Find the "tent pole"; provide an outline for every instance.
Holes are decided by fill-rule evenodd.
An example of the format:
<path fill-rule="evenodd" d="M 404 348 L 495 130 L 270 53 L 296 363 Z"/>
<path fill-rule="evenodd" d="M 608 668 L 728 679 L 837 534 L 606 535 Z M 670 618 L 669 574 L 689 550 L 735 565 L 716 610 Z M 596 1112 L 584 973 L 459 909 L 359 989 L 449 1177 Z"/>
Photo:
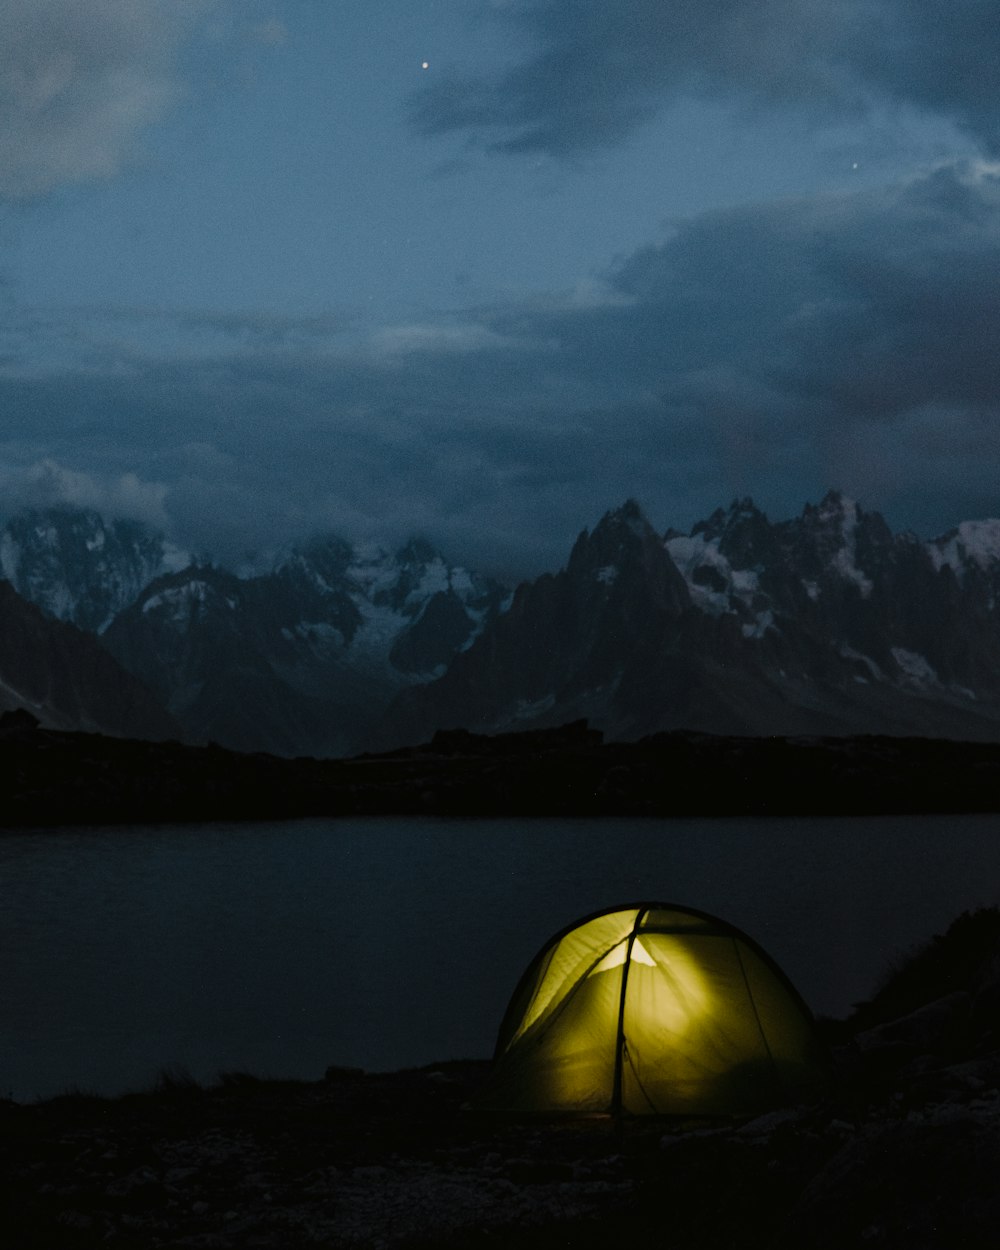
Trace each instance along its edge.
<path fill-rule="evenodd" d="M 620 1135 L 623 1104 L 624 1017 L 628 977 L 633 946 L 642 920 L 649 909 L 639 909 L 628 939 L 623 967 L 615 1042 L 615 1064 L 614 1069 L 611 1112 L 616 1129 Z"/>

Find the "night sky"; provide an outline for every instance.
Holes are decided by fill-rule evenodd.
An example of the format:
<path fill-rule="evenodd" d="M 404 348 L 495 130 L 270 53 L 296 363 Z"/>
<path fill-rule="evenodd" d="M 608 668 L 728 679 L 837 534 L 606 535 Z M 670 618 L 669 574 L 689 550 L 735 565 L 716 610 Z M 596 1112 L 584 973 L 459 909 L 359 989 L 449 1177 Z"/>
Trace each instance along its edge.
<path fill-rule="evenodd" d="M 1000 23 L 995 0 L 270 0 L 0 0 L 0 510 L 66 500 L 153 522 L 182 544 L 228 562 L 323 528 L 391 543 L 420 531 L 458 560 L 513 577 L 560 566 L 576 533 L 631 495 L 658 526 L 686 527 L 735 496 L 750 495 L 776 520 L 836 487 L 924 537 L 1000 509 Z"/>

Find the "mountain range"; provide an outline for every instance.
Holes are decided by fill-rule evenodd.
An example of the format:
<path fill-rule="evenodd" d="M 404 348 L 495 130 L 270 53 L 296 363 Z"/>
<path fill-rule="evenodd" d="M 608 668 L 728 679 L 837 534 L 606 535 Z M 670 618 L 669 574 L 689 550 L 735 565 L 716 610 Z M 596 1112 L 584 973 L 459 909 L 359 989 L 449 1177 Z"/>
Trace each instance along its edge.
<path fill-rule="evenodd" d="M 266 571 L 242 576 L 185 553 L 137 522 L 109 521 L 92 511 L 62 507 L 18 514 L 0 532 L 0 570 L 16 592 L 57 620 L 90 632 L 108 658 L 144 687 L 151 702 L 160 704 L 186 740 L 286 755 L 334 755 L 356 750 L 366 742 L 384 708 L 402 687 L 441 674 L 455 653 L 467 646 L 501 606 L 506 592 L 498 583 L 447 563 L 428 542 L 415 538 L 395 552 L 323 535 L 287 549 Z M 3 642 L 0 638 L 0 676 L 3 671 Z"/>
<path fill-rule="evenodd" d="M 833 492 L 792 520 L 773 524 L 748 498 L 718 510 L 687 533 L 656 534 L 634 501 L 605 516 L 593 531 L 580 534 L 564 571 L 518 586 L 510 608 L 439 680 L 399 695 L 383 722 L 386 741 L 420 741 L 436 728 L 458 725 L 482 732 L 548 726 L 584 717 L 612 738 L 631 739 L 666 730 L 755 735 L 880 733 L 988 740 L 1000 739 L 1000 521 L 968 522 L 931 543 L 891 531 L 881 516 Z"/>
<path fill-rule="evenodd" d="M 286 755 L 333 755 L 412 744 L 444 727 L 493 732 L 547 727 L 585 718 L 611 738 L 632 739 L 667 730 L 756 735 L 882 733 L 982 740 L 1000 740 L 1000 520 L 971 521 L 930 542 L 892 531 L 881 516 L 832 491 L 797 517 L 773 523 L 749 499 L 737 500 L 685 532 L 658 533 L 632 500 L 580 534 L 562 571 L 521 583 L 512 594 L 493 580 L 452 565 L 422 539 L 392 552 L 323 535 L 290 548 L 264 571 L 242 576 L 180 551 L 138 522 L 105 519 L 93 512 L 62 508 L 18 514 L 0 532 L 0 572 L 11 584 L 0 603 L 30 600 L 68 648 L 97 647 L 112 666 L 101 680 L 128 690 L 147 707 L 141 733 L 118 722 L 107 732 L 176 736 Z M 18 691 L 8 637 L 6 623 L 0 634 L 0 699 L 11 707 Z M 75 714 L 47 705 L 36 682 L 28 705 L 46 722 L 65 726 Z M 80 704 L 76 714 L 82 727 L 105 723 Z"/>

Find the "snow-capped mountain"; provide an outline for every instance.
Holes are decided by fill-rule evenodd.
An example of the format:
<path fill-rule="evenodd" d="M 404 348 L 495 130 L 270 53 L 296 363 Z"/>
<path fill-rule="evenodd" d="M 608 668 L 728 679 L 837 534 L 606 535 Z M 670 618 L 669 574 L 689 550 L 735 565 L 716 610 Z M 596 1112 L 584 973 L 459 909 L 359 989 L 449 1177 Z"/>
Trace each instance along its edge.
<path fill-rule="evenodd" d="M 267 574 L 243 576 L 192 559 L 151 529 L 133 521 L 107 520 L 94 512 L 65 506 L 17 514 L 0 531 L 0 575 L 48 616 L 98 634 L 107 651 L 169 707 L 188 737 L 242 749 L 309 754 L 345 753 L 359 747 L 373 721 L 402 686 L 441 674 L 455 653 L 468 646 L 498 608 L 506 591 L 499 585 L 446 562 L 428 543 L 415 538 L 394 554 L 373 545 L 355 547 L 334 536 L 318 537 L 289 549 Z"/>
<path fill-rule="evenodd" d="M 247 577 L 188 559 L 143 527 L 64 509 L 15 517 L 0 534 L 1 571 L 48 614 L 89 625 L 120 664 L 153 691 L 190 738 L 248 750 L 327 756 L 426 740 L 440 727 L 490 731 L 549 726 L 585 717 L 611 737 L 628 738 L 675 728 L 738 734 L 886 733 L 981 739 L 1000 739 L 1000 520 L 969 521 L 931 542 L 891 530 L 882 517 L 833 492 L 792 519 L 773 523 L 748 499 L 738 500 L 683 533 L 658 534 L 632 501 L 580 535 L 563 570 L 523 584 L 514 592 L 449 563 L 425 542 L 416 539 L 394 552 L 325 535 L 291 548 L 266 572 Z"/>
<path fill-rule="evenodd" d="M 140 522 L 120 519 L 109 521 L 93 510 L 61 506 L 18 513 L 0 529 L 0 576 L 10 582 L 19 593 L 56 619 L 69 621 L 91 632 L 101 633 L 119 611 L 131 604 L 155 576 L 186 566 L 191 558 Z"/>
<path fill-rule="evenodd" d="M 774 524 L 747 498 L 717 511 L 686 534 L 671 530 L 660 540 L 633 502 L 604 517 L 593 532 L 580 535 L 564 571 L 518 587 L 510 612 L 494 621 L 439 681 L 401 693 L 383 721 L 382 743 L 423 740 L 437 728 L 462 727 L 483 731 L 550 725 L 585 716 L 611 736 L 625 738 L 675 728 L 727 733 L 886 733 L 1000 739 L 1000 521 L 971 522 L 927 544 L 910 534 L 893 534 L 883 519 L 833 491 L 817 506 L 807 505 L 800 517 Z"/>
<path fill-rule="evenodd" d="M 879 514 L 865 511 L 837 492 L 830 492 L 817 508 L 808 504 L 800 518 L 773 525 L 746 499 L 695 527 L 690 536 L 668 535 L 666 547 L 684 572 L 697 606 L 709 614 L 735 613 L 746 636 L 760 638 L 770 629 L 774 641 L 805 634 L 855 666 L 854 682 L 899 687 L 943 698 L 954 696 L 975 702 L 1000 697 L 1000 617 L 996 612 L 1000 582 L 1000 520 L 971 522 L 927 544 L 908 533 L 894 535 Z"/>
<path fill-rule="evenodd" d="M 336 537 L 325 537 L 297 546 L 268 574 L 242 578 L 213 566 L 195 565 L 152 581 L 132 605 L 119 613 L 102 638 L 117 660 L 156 691 L 192 737 L 244 750 L 266 750 L 282 754 L 342 755 L 361 748 L 372 725 L 399 688 L 440 674 L 454 654 L 469 645 L 500 605 L 504 590 L 498 585 L 447 563 L 426 543 L 414 540 L 394 554 L 373 546 L 357 548 Z"/>

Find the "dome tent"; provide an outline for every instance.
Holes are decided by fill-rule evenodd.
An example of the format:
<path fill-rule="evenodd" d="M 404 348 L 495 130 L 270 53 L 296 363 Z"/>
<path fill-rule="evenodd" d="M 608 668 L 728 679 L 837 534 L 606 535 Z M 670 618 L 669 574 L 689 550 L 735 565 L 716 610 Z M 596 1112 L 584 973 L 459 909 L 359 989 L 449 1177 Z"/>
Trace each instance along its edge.
<path fill-rule="evenodd" d="M 821 1089 L 826 1077 L 826 1055 L 807 1007 L 780 969 L 754 941 L 732 926 L 705 913 L 667 904 L 644 903 L 602 911 L 575 923 L 552 938 L 530 964 L 513 995 L 499 1032 L 493 1072 L 478 1104 L 523 1113 L 666 1115 L 752 1114 Z"/>

